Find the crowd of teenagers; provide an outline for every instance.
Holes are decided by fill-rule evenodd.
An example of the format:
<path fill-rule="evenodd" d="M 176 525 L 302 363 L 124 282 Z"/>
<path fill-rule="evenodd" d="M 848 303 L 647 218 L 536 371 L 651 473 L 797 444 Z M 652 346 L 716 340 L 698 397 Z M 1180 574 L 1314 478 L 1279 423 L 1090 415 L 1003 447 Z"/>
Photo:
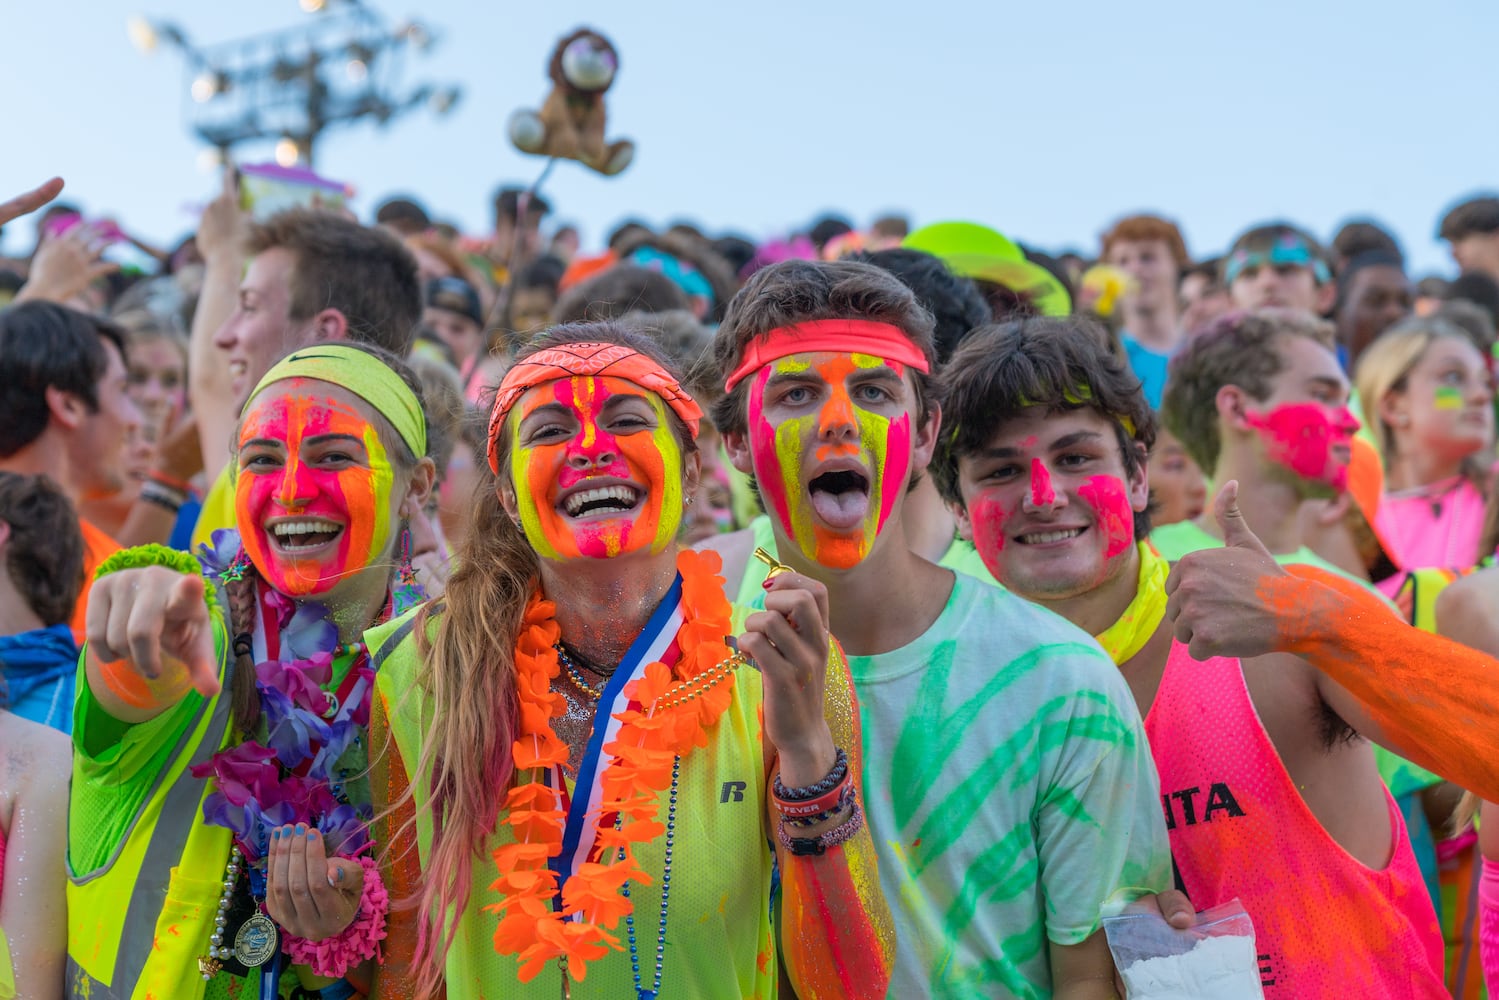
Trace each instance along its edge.
<path fill-rule="evenodd" d="M 0 224 L 34 216 L 36 249 L 0 273 L 0 998 L 836 998 L 1114 998 L 1126 990 L 1103 921 L 1134 912 L 1189 941 L 1202 912 L 1241 907 L 1254 929 L 1252 977 L 1271 1000 L 1477 998 L 1499 986 L 1499 519 L 1493 376 L 1499 294 L 1499 198 L 1464 201 L 1439 222 L 1462 276 L 1413 282 L 1395 239 L 1372 222 L 1349 224 L 1326 243 L 1285 221 L 1249 227 L 1220 257 L 1194 261 L 1171 220 L 1140 214 L 1109 225 L 1094 254 L 1047 256 L 976 222 L 850 224 L 832 217 L 773 243 L 627 222 L 589 253 L 536 192 L 499 190 L 491 235 L 468 239 L 406 197 L 385 201 L 366 225 L 345 209 L 294 208 L 260 219 L 243 210 L 232 171 L 191 237 L 126 274 L 105 254 L 119 228 L 85 220 L 56 179 L 0 205 Z"/>

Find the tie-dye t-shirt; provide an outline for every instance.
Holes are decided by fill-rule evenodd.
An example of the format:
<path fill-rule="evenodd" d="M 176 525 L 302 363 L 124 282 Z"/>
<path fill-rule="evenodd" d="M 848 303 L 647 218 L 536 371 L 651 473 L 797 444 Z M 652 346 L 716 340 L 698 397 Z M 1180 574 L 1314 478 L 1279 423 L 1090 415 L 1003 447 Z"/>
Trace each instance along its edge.
<path fill-rule="evenodd" d="M 943 614 L 924 635 L 902 649 L 874 656 L 849 656 L 864 725 L 866 810 L 879 857 L 881 881 L 897 925 L 898 947 L 890 998 L 1051 997 L 1048 944 L 1077 945 L 1100 928 L 1100 918 L 1140 893 L 1162 891 L 1171 884 L 1168 840 L 1159 804 L 1158 784 L 1136 705 L 1119 671 L 1091 638 L 1055 614 L 990 585 L 959 573 Z"/>

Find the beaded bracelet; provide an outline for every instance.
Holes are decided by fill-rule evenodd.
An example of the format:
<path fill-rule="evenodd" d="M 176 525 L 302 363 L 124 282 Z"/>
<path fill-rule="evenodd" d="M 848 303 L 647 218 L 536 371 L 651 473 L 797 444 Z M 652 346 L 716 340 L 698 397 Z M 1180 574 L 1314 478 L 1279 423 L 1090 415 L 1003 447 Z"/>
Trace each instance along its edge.
<path fill-rule="evenodd" d="M 792 837 L 788 831 L 786 820 L 782 819 L 777 828 L 778 838 L 782 846 L 795 856 L 823 856 L 829 848 L 843 844 L 857 834 L 863 827 L 863 815 L 856 797 L 852 802 L 852 811 L 848 820 L 838 826 L 826 831 L 814 838 Z"/>
<path fill-rule="evenodd" d="M 835 762 L 831 771 L 820 781 L 813 785 L 787 789 L 781 781 L 779 773 L 775 777 L 773 785 L 773 794 L 776 799 L 787 802 L 797 802 L 814 799 L 824 795 L 842 783 L 848 775 L 848 758 L 843 748 L 836 748 Z"/>
<path fill-rule="evenodd" d="M 855 787 L 851 781 L 841 786 L 836 802 L 829 809 L 810 815 L 797 815 L 787 812 L 782 813 L 784 821 L 792 826 L 802 828 L 817 826 L 843 813 L 854 800 L 856 795 Z"/>

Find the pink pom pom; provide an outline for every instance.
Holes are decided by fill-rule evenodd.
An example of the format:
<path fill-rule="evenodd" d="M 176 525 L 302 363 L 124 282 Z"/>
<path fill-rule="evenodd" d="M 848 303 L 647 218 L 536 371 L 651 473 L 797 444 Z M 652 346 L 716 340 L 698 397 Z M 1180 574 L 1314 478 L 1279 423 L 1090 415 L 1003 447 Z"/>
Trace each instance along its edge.
<path fill-rule="evenodd" d="M 356 859 L 364 869 L 364 883 L 358 911 L 354 922 L 339 935 L 315 942 L 288 933 L 284 938 L 285 950 L 295 964 L 309 966 L 316 975 L 332 978 L 342 978 L 348 969 L 358 965 L 373 956 L 383 963 L 379 943 L 385 937 L 389 897 L 375 862 L 367 856 Z"/>

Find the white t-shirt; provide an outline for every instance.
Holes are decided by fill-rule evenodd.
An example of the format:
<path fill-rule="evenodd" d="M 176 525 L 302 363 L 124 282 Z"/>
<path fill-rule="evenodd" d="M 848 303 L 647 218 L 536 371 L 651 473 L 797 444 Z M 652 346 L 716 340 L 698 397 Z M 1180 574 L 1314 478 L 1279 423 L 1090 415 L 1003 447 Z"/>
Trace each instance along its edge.
<path fill-rule="evenodd" d="M 882 884 L 896 921 L 898 945 L 890 998 L 1051 997 L 1048 942 L 1076 945 L 1098 930 L 1101 919 L 1138 894 L 1162 891 L 1171 885 L 1169 847 L 1160 804 L 1158 782 L 1135 703 L 1119 671 L 1092 638 L 1054 613 L 959 573 L 949 602 L 928 632 L 902 649 L 879 655 L 849 657 L 863 720 L 865 805 L 878 854 Z"/>

